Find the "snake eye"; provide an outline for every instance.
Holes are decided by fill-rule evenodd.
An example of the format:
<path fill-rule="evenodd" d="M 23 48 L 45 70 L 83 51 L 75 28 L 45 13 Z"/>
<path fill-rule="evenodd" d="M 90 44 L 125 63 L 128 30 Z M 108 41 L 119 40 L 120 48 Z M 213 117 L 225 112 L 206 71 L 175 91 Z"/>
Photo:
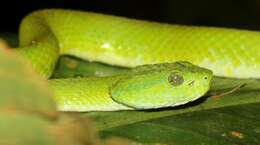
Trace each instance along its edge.
<path fill-rule="evenodd" d="M 168 78 L 168 82 L 172 85 L 174 86 L 178 86 L 182 84 L 184 81 L 183 77 L 181 75 L 176 72 L 172 72 L 169 76 Z"/>

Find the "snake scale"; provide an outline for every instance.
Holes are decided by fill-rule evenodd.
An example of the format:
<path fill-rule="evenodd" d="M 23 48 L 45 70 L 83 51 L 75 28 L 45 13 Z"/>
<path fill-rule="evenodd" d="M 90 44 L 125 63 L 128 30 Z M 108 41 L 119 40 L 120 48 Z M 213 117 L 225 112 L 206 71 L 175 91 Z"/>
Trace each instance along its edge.
<path fill-rule="evenodd" d="M 100 77 L 50 79 L 49 83 L 54 95 L 54 99 L 57 103 L 58 109 L 64 111 L 107 111 L 147 109 L 181 105 L 194 100 L 204 95 L 209 89 L 213 73 L 218 76 L 238 78 L 260 78 L 260 33 L 255 31 L 221 28 L 197 26 L 188 26 L 165 24 L 145 21 L 115 16 L 71 10 L 53 9 L 46 9 L 33 12 L 25 17 L 21 23 L 19 31 L 19 48 L 15 51 L 30 61 L 33 67 L 39 74 L 45 78 L 49 78 L 54 70 L 57 61 L 60 55 L 72 55 L 86 60 L 99 62 L 131 68 L 128 73 L 114 76 Z"/>

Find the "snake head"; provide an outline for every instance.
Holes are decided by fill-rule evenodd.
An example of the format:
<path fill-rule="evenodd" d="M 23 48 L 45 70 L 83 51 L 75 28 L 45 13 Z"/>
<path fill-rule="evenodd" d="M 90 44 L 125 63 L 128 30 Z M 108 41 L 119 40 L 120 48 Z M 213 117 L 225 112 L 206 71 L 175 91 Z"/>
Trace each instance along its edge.
<path fill-rule="evenodd" d="M 144 109 L 159 108 L 173 106 L 177 106 L 197 99 L 202 96 L 209 90 L 213 74 L 210 70 L 194 65 L 188 62 L 180 61 L 181 62 L 159 64 L 155 64 L 139 66 L 133 69 L 131 73 L 118 81 L 111 87 L 110 94 L 113 100 L 121 104 L 138 109 Z"/>

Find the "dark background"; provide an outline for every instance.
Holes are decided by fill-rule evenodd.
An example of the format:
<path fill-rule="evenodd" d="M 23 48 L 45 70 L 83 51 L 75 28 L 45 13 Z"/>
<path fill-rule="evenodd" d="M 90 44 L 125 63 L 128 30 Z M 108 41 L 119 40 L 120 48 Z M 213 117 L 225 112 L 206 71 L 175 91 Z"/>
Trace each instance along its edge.
<path fill-rule="evenodd" d="M 64 8 L 98 12 L 129 17 L 134 18 L 143 19 L 162 22 L 183 24 L 192 25 L 201 25 L 212 26 L 229 27 L 242 28 L 247 29 L 260 30 L 260 0 L 156 0 L 158 1 L 152 0 L 49 0 L 2 0 L 0 6 L 0 32 L 17 32 L 20 21 L 24 16 L 34 10 L 46 8 Z"/>

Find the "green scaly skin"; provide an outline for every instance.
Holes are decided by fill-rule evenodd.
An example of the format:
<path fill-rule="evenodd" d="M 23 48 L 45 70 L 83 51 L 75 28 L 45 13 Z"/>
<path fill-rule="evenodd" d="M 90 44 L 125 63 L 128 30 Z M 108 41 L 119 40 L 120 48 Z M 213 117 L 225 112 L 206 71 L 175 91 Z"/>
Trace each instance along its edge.
<path fill-rule="evenodd" d="M 212 76 L 212 71 L 198 67 L 187 62 L 175 62 L 177 63 L 146 65 L 140 66 L 132 69 L 129 73 L 110 77 L 95 77 L 67 79 L 54 79 L 50 81 L 50 86 L 54 92 L 56 101 L 58 105 L 59 110 L 66 111 L 108 111 L 123 110 L 144 109 L 148 109 L 165 107 L 181 105 L 194 100 L 204 95 L 209 89 Z M 177 73 L 185 80 L 179 85 L 173 85 L 169 82 L 171 73 Z"/>
<path fill-rule="evenodd" d="M 196 27 L 164 24 L 130 19 L 106 15 L 68 10 L 42 10 L 31 13 L 22 20 L 19 34 L 20 46 L 17 51 L 29 60 L 38 73 L 47 78 L 52 74 L 59 55 L 71 55 L 92 61 L 96 61 L 103 62 L 108 64 L 129 67 L 133 67 L 133 71 L 128 74 L 118 76 L 102 78 L 68 79 L 50 80 L 50 85 L 53 90 L 55 99 L 60 110 L 69 111 L 90 111 L 94 110 L 99 111 L 134 109 L 146 109 L 180 105 L 196 99 L 206 93 L 209 87 L 212 74 L 209 70 L 198 67 L 185 62 L 166 64 L 151 65 L 135 68 L 134 67 L 138 65 L 172 62 L 183 60 L 191 62 L 194 64 L 213 70 L 214 74 L 220 76 L 243 78 L 260 78 L 260 33 L 251 31 L 231 29 L 202 27 Z M 171 73 L 177 71 L 184 78 L 184 82 L 179 86 L 171 86 L 168 79 Z M 194 88 L 188 87 L 191 81 L 195 82 Z M 207 80 L 202 79 L 207 76 Z"/>

